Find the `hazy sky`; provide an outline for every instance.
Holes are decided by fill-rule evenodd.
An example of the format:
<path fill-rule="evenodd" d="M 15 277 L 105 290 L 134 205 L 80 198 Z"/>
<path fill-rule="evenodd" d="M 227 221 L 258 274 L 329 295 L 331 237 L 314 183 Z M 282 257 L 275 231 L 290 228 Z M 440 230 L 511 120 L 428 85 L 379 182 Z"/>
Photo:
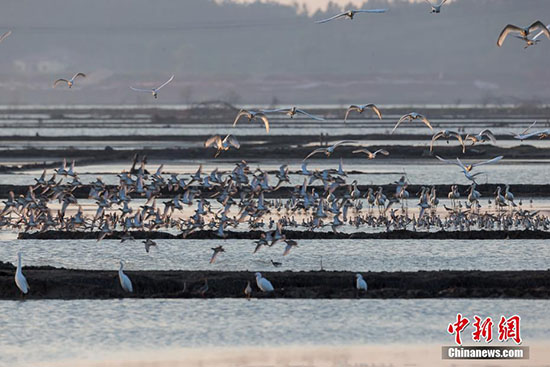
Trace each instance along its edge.
<path fill-rule="evenodd" d="M 13 34 L 0 44 L 0 104 L 147 103 L 185 103 L 219 99 L 240 104 L 269 104 L 276 100 L 284 104 L 335 103 L 497 103 L 548 102 L 550 98 L 550 71 L 547 66 L 550 59 L 550 40 L 540 37 L 541 43 L 525 50 L 521 41 L 510 37 L 501 48 L 496 45 L 497 36 L 506 24 L 528 25 L 537 19 L 550 24 L 550 0 L 464 0 L 448 2 L 440 14 L 430 14 L 428 5 L 422 1 L 413 3 L 405 0 L 370 0 L 365 7 L 390 9 L 386 14 L 363 14 L 352 20 L 341 20 L 317 25 L 314 21 L 334 14 L 335 9 L 309 17 L 297 13 L 292 6 L 254 2 L 247 5 L 222 0 L 105 0 L 4 0 L 0 13 L 0 34 L 11 29 Z M 161 92 L 159 101 L 152 101 L 150 95 L 130 91 L 130 86 L 155 87 L 173 75 L 176 79 Z M 88 74 L 73 89 L 51 87 L 54 79 L 71 77 L 76 71 Z M 319 5 L 327 4 L 325 0 L 304 0 Z M 338 0 L 344 7 L 350 0 Z"/>

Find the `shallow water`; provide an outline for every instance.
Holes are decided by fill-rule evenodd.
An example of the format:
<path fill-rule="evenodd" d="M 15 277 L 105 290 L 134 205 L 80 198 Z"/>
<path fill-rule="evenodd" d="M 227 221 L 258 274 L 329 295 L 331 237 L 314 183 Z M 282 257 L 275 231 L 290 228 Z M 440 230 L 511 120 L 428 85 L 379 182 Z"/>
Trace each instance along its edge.
<path fill-rule="evenodd" d="M 280 243 L 253 253 L 255 246 L 253 240 L 157 240 L 158 246 L 151 248 L 150 253 L 146 253 L 142 241 L 130 241 L 122 243 L 116 240 L 104 240 L 100 242 L 93 240 L 15 240 L 0 242 L 0 261 L 16 263 L 17 251 L 23 251 L 23 266 L 41 265 L 79 269 L 118 270 L 118 260 L 123 259 L 127 270 L 213 270 L 236 271 L 296 271 L 319 270 L 322 262 L 324 270 L 363 271 L 406 271 L 429 270 L 545 270 L 549 268 L 550 244 L 543 240 L 332 240 L 299 240 L 299 246 L 283 257 L 284 244 Z M 224 245 L 226 252 L 220 254 L 214 264 L 208 264 L 212 253 L 211 246 Z M 271 260 L 284 263 L 281 267 L 273 267 Z"/>
<path fill-rule="evenodd" d="M 360 185 L 383 185 L 392 183 L 405 174 L 410 184 L 430 185 L 435 184 L 470 184 L 457 165 L 442 164 L 435 159 L 426 161 L 404 161 L 386 160 L 382 157 L 373 161 L 357 159 L 343 159 L 343 170 L 347 172 L 357 171 L 363 174 L 349 174 L 346 180 L 349 184 L 355 179 Z M 550 180 L 550 161 L 508 160 L 504 159 L 496 164 L 479 167 L 475 172 L 485 172 L 477 178 L 478 183 L 541 184 L 548 184 Z M 187 180 L 191 174 L 195 173 L 201 163 L 203 167 L 203 174 L 208 174 L 217 167 L 219 171 L 230 172 L 235 166 L 235 162 L 221 160 L 215 161 L 196 160 L 159 161 L 151 160 L 147 166 L 148 171 L 155 172 L 160 165 L 164 163 L 163 176 L 168 179 L 171 173 L 176 173 Z M 106 184 L 118 184 L 119 178 L 115 175 L 124 170 L 129 171 L 132 162 L 115 163 L 81 166 L 76 165 L 75 170 L 83 183 L 90 183 L 100 176 Z M 283 162 L 267 160 L 262 162 L 250 161 L 249 165 L 252 171 L 258 167 L 271 171 L 278 170 L 280 165 L 284 163 L 289 164 L 291 185 L 302 185 L 305 176 L 293 173 L 300 171 L 302 162 L 293 160 Z M 0 182 L 18 185 L 28 185 L 36 183 L 34 178 L 38 178 L 43 170 L 30 170 L 21 173 L 11 174 L 0 174 Z M 339 159 L 310 159 L 306 169 L 311 171 L 338 168 Z M 277 185 L 277 180 L 273 173 L 269 181 L 271 185 Z M 54 169 L 48 169 L 48 177 L 54 173 Z M 313 185 L 322 184 L 318 179 Z M 470 163 L 469 159 L 464 163 Z"/>
<path fill-rule="evenodd" d="M 151 352 L 172 348 L 220 346 L 343 345 L 400 343 L 436 343 L 450 346 L 455 338 L 446 332 L 447 324 L 455 321 L 458 312 L 469 318 L 477 315 L 498 320 L 502 315 L 520 314 L 523 345 L 550 338 L 550 301 L 542 300 L 307 300 L 247 300 L 241 299 L 176 300 L 125 300 L 95 301 L 0 301 L 0 364 L 7 366 L 22 366 L 40 362 L 44 364 L 65 359 L 98 359 L 105 355 L 134 351 Z M 463 340 L 471 342 L 471 325 L 463 334 Z"/>

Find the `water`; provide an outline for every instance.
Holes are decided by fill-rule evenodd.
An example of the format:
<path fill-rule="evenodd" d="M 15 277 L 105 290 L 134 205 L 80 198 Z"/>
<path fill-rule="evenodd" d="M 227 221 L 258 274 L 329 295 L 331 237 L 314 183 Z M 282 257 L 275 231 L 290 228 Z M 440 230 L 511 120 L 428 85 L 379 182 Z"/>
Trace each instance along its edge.
<path fill-rule="evenodd" d="M 0 261 L 15 263 L 17 251 L 23 251 L 23 266 L 52 266 L 79 269 L 118 270 L 118 259 L 123 259 L 127 270 L 208 270 L 241 271 L 297 271 L 320 270 L 321 257 L 325 270 L 346 271 L 384 271 L 451 270 L 545 270 L 550 268 L 550 244 L 543 240 L 336 240 L 299 240 L 299 246 L 283 258 L 284 244 L 277 244 L 270 248 L 263 248 L 253 255 L 255 244 L 250 240 L 157 240 L 158 246 L 151 248 L 150 253 L 146 253 L 142 241 L 121 242 L 116 240 L 104 240 L 100 242 L 93 240 L 15 240 L 0 242 Z M 212 253 L 211 246 L 224 245 L 226 252 L 220 254 L 214 264 L 208 264 Z M 276 268 L 271 265 L 270 259 L 284 263 L 281 267 Z"/>
<path fill-rule="evenodd" d="M 45 363 L 69 359 L 99 359 L 108 355 L 139 351 L 155 355 L 161 350 L 192 347 L 314 345 L 365 345 L 395 343 L 436 343 L 449 346 L 455 338 L 446 332 L 447 325 L 455 321 L 458 311 L 470 319 L 475 315 L 497 319 L 502 315 L 520 314 L 521 318 L 521 334 L 525 345 L 543 340 L 548 340 L 550 335 L 550 301 L 544 300 L 343 300 L 269 300 L 210 299 L 206 300 L 120 300 L 98 301 L 89 300 L 75 301 L 0 301 L 0 366 L 23 366 L 38 362 Z M 471 340 L 468 328 L 463 335 L 464 340 Z"/>
<path fill-rule="evenodd" d="M 435 184 L 470 184 L 463 174 L 458 166 L 442 163 L 435 159 L 421 162 L 417 161 L 387 160 L 383 157 L 375 160 L 349 159 L 343 159 L 343 167 L 346 172 L 356 171 L 362 174 L 349 174 L 346 180 L 349 184 L 355 179 L 360 185 L 383 185 L 392 183 L 405 174 L 410 184 L 430 185 Z M 508 160 L 504 159 L 496 164 L 483 166 L 474 171 L 486 173 L 478 177 L 478 183 L 543 184 L 550 182 L 550 162 L 543 160 L 536 161 L 522 160 Z M 203 165 L 203 173 L 208 174 L 216 168 L 223 172 L 231 171 L 235 166 L 235 162 L 222 160 L 213 161 L 201 160 L 179 160 L 164 162 L 151 160 L 146 168 L 153 172 L 163 163 L 163 175 L 167 180 L 171 173 L 176 173 L 187 180 L 191 174 L 195 173 L 201 163 Z M 115 175 L 124 170 L 128 171 L 132 162 L 116 162 L 84 166 L 76 165 L 75 170 L 83 183 L 93 182 L 97 177 L 101 177 L 106 184 L 119 184 L 119 178 Z M 41 176 L 42 170 L 30 170 L 14 174 L 0 174 L 0 182 L 18 185 L 30 185 L 35 183 L 34 178 Z M 257 167 L 271 171 L 278 170 L 281 164 L 287 163 L 291 172 L 301 171 L 301 162 L 296 160 L 278 161 L 269 160 L 260 162 L 250 159 L 249 164 L 252 171 Z M 338 168 L 339 159 L 310 159 L 307 166 L 310 171 Z M 304 179 L 304 175 L 290 174 L 290 185 L 301 185 Z M 270 185 L 276 185 L 277 180 L 273 173 L 270 177 Z M 48 169 L 48 177 L 54 173 L 53 169 Z M 476 162 L 466 159 L 464 163 Z M 319 185 L 322 181 L 316 181 L 314 185 Z"/>

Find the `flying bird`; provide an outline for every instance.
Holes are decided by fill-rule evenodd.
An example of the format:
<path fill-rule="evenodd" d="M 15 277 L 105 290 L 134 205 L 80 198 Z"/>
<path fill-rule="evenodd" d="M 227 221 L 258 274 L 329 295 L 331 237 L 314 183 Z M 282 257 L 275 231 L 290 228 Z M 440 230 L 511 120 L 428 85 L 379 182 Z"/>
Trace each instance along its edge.
<path fill-rule="evenodd" d="M 12 31 L 11 30 L 6 32 L 0 36 L 0 43 L 5 40 L 5 39 L 11 35 Z"/>
<path fill-rule="evenodd" d="M 462 147 L 462 151 L 464 154 L 465 150 L 465 144 L 460 134 L 454 131 L 446 130 L 442 131 L 437 132 L 439 133 L 434 134 L 431 140 L 430 148 L 430 152 L 434 151 L 433 150 L 433 146 L 434 142 L 440 138 L 445 138 L 448 144 L 450 138 L 455 138 L 458 140 Z"/>
<path fill-rule="evenodd" d="M 422 121 L 426 126 L 430 128 L 431 132 L 433 129 L 428 119 L 423 115 L 415 112 L 412 112 L 402 116 L 398 121 L 395 126 L 392 130 L 390 134 L 393 134 L 394 132 L 400 124 L 404 121 L 410 121 L 418 119 Z"/>
<path fill-rule="evenodd" d="M 144 244 L 146 252 L 149 253 L 150 249 L 150 247 L 155 246 L 157 246 L 157 243 L 154 241 L 150 239 L 146 239 L 148 240 L 142 241 Z"/>
<path fill-rule="evenodd" d="M 225 252 L 225 250 L 221 245 L 213 248 L 210 248 L 214 251 L 212 256 L 209 262 L 210 264 L 214 263 L 219 253 L 224 252 Z"/>
<path fill-rule="evenodd" d="M 253 111 L 249 110 L 241 109 L 237 115 L 233 124 L 233 128 L 237 123 L 241 117 L 245 116 L 248 120 L 250 122 L 254 119 L 260 119 L 264 124 L 267 133 L 269 133 L 269 121 L 266 115 L 262 112 Z"/>
<path fill-rule="evenodd" d="M 508 34 L 513 33 L 519 33 L 519 38 L 523 40 L 529 44 L 530 42 L 532 45 L 532 40 L 527 37 L 534 31 L 541 28 L 541 32 L 546 35 L 547 38 L 550 39 L 550 31 L 539 19 L 529 26 L 524 28 L 509 24 L 502 30 L 498 38 L 497 42 L 497 46 L 501 47 Z M 539 34 L 535 37 L 537 37 L 541 34 Z"/>
<path fill-rule="evenodd" d="M 440 13 L 442 5 L 448 0 L 443 0 L 437 5 L 432 4 L 429 0 L 425 0 L 431 7 L 431 13 Z"/>
<path fill-rule="evenodd" d="M 354 16 L 359 13 L 384 13 L 388 10 L 386 9 L 368 9 L 370 10 L 362 9 L 358 9 L 354 10 L 352 9 L 333 16 L 329 18 L 317 21 L 315 23 L 319 24 L 329 22 L 329 21 L 344 17 L 348 19 L 353 20 Z"/>
<path fill-rule="evenodd" d="M 303 110 L 299 109 L 296 107 L 292 107 L 290 108 L 285 108 L 270 110 L 262 110 L 261 112 L 266 114 L 273 113 L 283 113 L 287 115 L 291 118 L 298 114 L 301 114 L 315 120 L 320 121 L 324 121 L 326 120 L 322 118 L 311 114 Z"/>
<path fill-rule="evenodd" d="M 162 88 L 168 84 L 174 79 L 174 75 L 172 75 L 169 80 L 168 80 L 157 88 L 150 89 L 146 89 L 131 87 L 129 88 L 135 91 L 142 92 L 152 93 L 152 94 L 154 98 L 158 98 L 158 91 Z"/>
<path fill-rule="evenodd" d="M 69 88 L 71 88 L 74 84 L 75 80 L 79 77 L 85 78 L 87 76 L 83 73 L 79 73 L 81 72 L 77 73 L 70 79 L 69 80 L 65 79 L 58 79 L 54 82 L 53 87 L 54 88 L 60 83 L 66 83 Z"/>
<path fill-rule="evenodd" d="M 492 144 L 496 144 L 496 138 L 492 132 L 492 131 L 488 129 L 484 129 L 477 134 L 467 134 L 464 140 L 466 142 L 470 140 L 472 142 L 472 146 L 476 144 L 477 143 L 482 143 L 490 141 Z"/>
<path fill-rule="evenodd" d="M 222 151 L 226 151 L 230 149 L 230 147 L 235 147 L 233 148 L 240 149 L 240 144 L 236 138 L 233 135 L 229 134 L 222 140 L 221 136 L 217 135 L 213 136 L 206 140 L 204 144 L 206 148 L 211 146 L 215 146 L 217 150 L 214 158 L 218 157 Z"/>
<path fill-rule="evenodd" d="M 455 159 L 457 161 L 444 159 L 436 155 L 436 158 L 444 163 L 456 165 L 460 167 L 464 174 L 467 179 L 475 183 L 475 177 L 483 172 L 472 174 L 471 171 L 476 167 L 484 165 L 496 163 L 501 160 L 504 156 L 498 156 L 489 160 L 470 164 L 465 164 L 458 158 Z"/>
<path fill-rule="evenodd" d="M 313 151 L 306 156 L 303 161 L 307 160 L 309 158 L 314 155 L 319 153 L 323 153 L 328 157 L 332 154 L 337 147 L 344 144 L 349 144 L 351 143 L 356 144 L 359 142 L 349 140 L 346 140 L 338 142 L 337 143 L 327 148 L 318 148 Z"/>
<path fill-rule="evenodd" d="M 359 149 L 352 151 L 353 154 L 362 153 L 366 154 L 368 159 L 375 159 L 377 154 L 382 154 L 388 157 L 389 153 L 387 150 L 383 149 L 379 149 L 374 152 L 370 152 L 369 150 L 365 149 Z"/>
<path fill-rule="evenodd" d="M 371 103 L 363 105 L 351 105 L 347 110 L 345 116 L 344 122 L 345 124 L 347 120 L 350 112 L 352 111 L 356 111 L 360 114 L 361 114 L 367 109 L 372 109 L 376 114 L 381 121 L 382 117 L 382 116 L 380 111 L 377 106 Z"/>

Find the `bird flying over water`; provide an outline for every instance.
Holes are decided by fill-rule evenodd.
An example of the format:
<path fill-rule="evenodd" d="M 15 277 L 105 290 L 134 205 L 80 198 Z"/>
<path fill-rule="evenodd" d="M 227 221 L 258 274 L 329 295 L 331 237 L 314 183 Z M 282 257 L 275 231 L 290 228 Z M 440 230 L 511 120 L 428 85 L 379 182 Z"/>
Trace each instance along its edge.
<path fill-rule="evenodd" d="M 359 13 L 384 13 L 388 10 L 386 9 L 351 9 L 323 20 L 318 21 L 314 22 L 318 24 L 324 23 L 340 18 L 344 17 L 348 19 L 353 20 L 354 16 Z"/>
<path fill-rule="evenodd" d="M 66 83 L 69 88 L 71 88 L 74 84 L 75 80 L 79 77 L 85 78 L 87 76 L 83 73 L 79 73 L 81 72 L 77 73 L 71 78 L 69 80 L 60 78 L 61 79 L 58 79 L 54 82 L 53 87 L 54 88 L 60 83 Z"/>
<path fill-rule="evenodd" d="M 365 149 L 359 149 L 357 150 L 352 151 L 353 154 L 362 153 L 366 154 L 368 159 L 373 159 L 375 158 L 377 154 L 382 154 L 388 157 L 389 153 L 387 150 L 383 149 L 379 149 L 374 152 L 370 152 L 369 150 Z"/>
<path fill-rule="evenodd" d="M 524 28 L 509 24 L 502 30 L 497 41 L 497 46 L 501 47 L 508 34 L 513 33 L 518 33 L 520 39 L 524 40 L 528 44 L 526 47 L 533 43 L 533 39 L 529 39 L 528 36 L 537 29 L 541 29 L 541 32 L 546 35 L 547 38 L 550 39 L 550 31 L 539 19 L 529 26 Z M 535 37 L 541 36 L 538 33 Z"/>
<path fill-rule="evenodd" d="M 371 103 L 367 104 L 361 105 L 352 105 L 347 109 L 344 120 L 344 124 L 347 120 L 350 112 L 352 111 L 356 111 L 360 114 L 361 114 L 367 109 L 372 109 L 376 114 L 381 121 L 382 117 L 382 116 L 380 111 L 377 106 Z"/>
<path fill-rule="evenodd" d="M 454 131 L 447 130 L 443 130 L 445 131 L 439 131 L 438 133 L 434 134 L 431 140 L 430 148 L 430 152 L 434 151 L 433 150 L 433 146 L 434 142 L 440 138 L 442 138 L 446 139 L 448 144 L 450 138 L 456 138 L 459 142 L 461 144 L 463 153 L 465 152 L 465 146 L 464 141 L 459 133 L 458 133 Z"/>
<path fill-rule="evenodd" d="M 296 107 L 292 107 L 290 108 L 285 108 L 270 110 L 262 110 L 261 112 L 266 114 L 273 113 L 283 113 L 287 115 L 291 118 L 298 114 L 301 114 L 315 120 L 320 121 L 324 121 L 326 120 L 320 117 L 316 116 L 315 116 L 303 110 Z"/>
<path fill-rule="evenodd" d="M 250 123 L 253 119 L 258 119 L 262 121 L 264 124 L 267 133 L 269 133 L 270 128 L 269 123 L 269 121 L 266 115 L 262 112 L 249 110 L 241 109 L 237 115 L 233 124 L 233 128 L 237 123 L 240 119 L 243 116 L 247 118 Z"/>
<path fill-rule="evenodd" d="M 420 120 L 428 127 L 433 131 L 433 129 L 428 119 L 423 115 L 415 112 L 412 112 L 402 116 L 398 121 L 395 126 L 392 130 L 390 134 L 393 134 L 394 132 L 400 124 L 404 121 L 410 121 L 418 119 Z"/>
<path fill-rule="evenodd" d="M 218 157 L 222 151 L 226 151 L 230 149 L 230 147 L 235 147 L 233 148 L 240 149 L 240 144 L 236 138 L 233 135 L 229 134 L 222 140 L 221 136 L 216 135 L 206 140 L 204 144 L 206 148 L 211 146 L 215 146 L 217 150 L 216 154 L 215 154 L 214 158 Z"/>
<path fill-rule="evenodd" d="M 331 155 L 338 146 L 346 144 L 356 144 L 359 142 L 349 140 L 345 140 L 343 141 L 337 142 L 337 143 L 327 148 L 318 148 L 313 151 L 304 158 L 304 161 L 311 157 L 312 156 L 319 153 L 323 153 L 328 157 Z"/>
<path fill-rule="evenodd" d="M 156 88 L 148 89 L 136 88 L 131 86 L 130 89 L 134 90 L 134 91 L 151 93 L 152 94 L 154 98 L 158 98 L 158 91 L 162 88 L 168 84 L 174 79 L 174 75 L 172 75 L 169 80 L 168 80 L 158 87 Z"/>

